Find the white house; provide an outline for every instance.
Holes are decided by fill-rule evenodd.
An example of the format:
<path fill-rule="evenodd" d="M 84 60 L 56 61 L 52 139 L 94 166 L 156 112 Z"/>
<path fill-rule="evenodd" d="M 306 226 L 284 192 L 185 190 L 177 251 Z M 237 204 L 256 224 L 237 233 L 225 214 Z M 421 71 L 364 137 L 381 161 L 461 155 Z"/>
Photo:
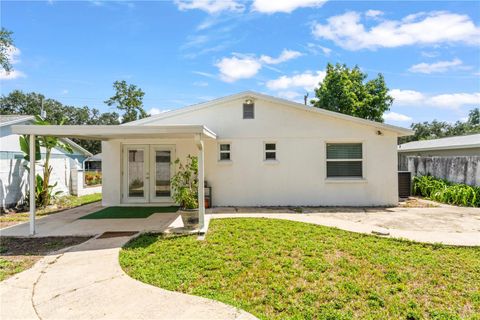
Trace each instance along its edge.
<path fill-rule="evenodd" d="M 177 157 L 183 161 L 189 155 L 199 155 L 199 197 L 201 224 L 204 211 L 203 181 L 207 181 L 212 190 L 212 205 L 217 206 L 285 206 L 305 205 L 318 206 L 378 206 L 395 205 L 398 200 L 397 159 L 397 137 L 412 134 L 411 130 L 340 114 L 249 91 L 164 113 L 119 126 L 39 126 L 35 128 L 20 125 L 15 130 L 22 134 L 67 136 L 102 140 L 103 205 L 172 205 L 170 179 L 175 170 L 172 163 Z"/>
<path fill-rule="evenodd" d="M 27 184 L 27 173 L 24 167 L 23 154 L 20 148 L 19 141 L 19 135 L 12 132 L 12 125 L 31 125 L 34 120 L 34 116 L 22 115 L 0 115 L 0 207 L 2 208 L 14 206 L 24 198 Z M 76 176 L 72 178 L 72 173 L 76 170 L 81 171 L 82 161 L 92 154 L 72 141 L 65 138 L 63 142 L 69 144 L 73 150 L 72 154 L 67 153 L 65 150 L 57 149 L 52 150 L 51 159 L 52 172 L 51 179 L 52 184 L 57 183 L 56 190 L 59 190 L 67 194 L 73 191 L 72 185 L 76 180 Z M 41 167 L 37 165 L 37 170 L 41 172 Z"/>

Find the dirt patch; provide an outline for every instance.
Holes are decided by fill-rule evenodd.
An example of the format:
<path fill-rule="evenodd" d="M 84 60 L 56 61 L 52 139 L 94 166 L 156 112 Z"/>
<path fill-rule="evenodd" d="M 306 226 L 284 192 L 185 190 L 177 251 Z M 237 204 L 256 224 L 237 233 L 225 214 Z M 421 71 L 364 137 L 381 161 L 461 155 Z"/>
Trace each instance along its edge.
<path fill-rule="evenodd" d="M 46 237 L 32 238 L 10 237 L 0 237 L 0 256 L 21 256 L 19 255 L 33 256 L 37 255 L 42 256 L 54 251 L 67 247 L 82 243 L 91 238 L 92 237 Z"/>
<path fill-rule="evenodd" d="M 409 198 L 399 202 L 399 207 L 410 208 L 431 208 L 438 207 L 440 206 L 430 201 L 414 197 L 409 197 Z"/>
<path fill-rule="evenodd" d="M 79 244 L 91 238 L 89 237 L 55 237 L 33 238 L 5 237 L 0 237 L 0 281 L 1 281 L 15 274 L 30 268 L 40 259 L 44 256 L 54 251 L 71 246 Z"/>
<path fill-rule="evenodd" d="M 117 237 L 121 237 L 132 236 L 138 233 L 138 231 L 124 231 L 120 232 L 105 232 L 96 239 L 112 238 Z"/>

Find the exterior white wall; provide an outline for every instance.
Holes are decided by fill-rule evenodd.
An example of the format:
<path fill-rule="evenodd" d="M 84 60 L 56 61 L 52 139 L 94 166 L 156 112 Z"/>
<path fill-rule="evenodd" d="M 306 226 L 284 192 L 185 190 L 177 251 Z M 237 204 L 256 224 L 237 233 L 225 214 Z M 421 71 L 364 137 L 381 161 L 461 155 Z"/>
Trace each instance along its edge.
<path fill-rule="evenodd" d="M 212 201 L 214 206 L 242 205 L 247 206 L 275 206 L 279 205 L 364 206 L 395 205 L 398 201 L 397 160 L 396 134 L 385 130 L 378 136 L 376 128 L 360 124 L 261 100 L 255 100 L 255 119 L 243 120 L 242 115 L 242 105 L 244 100 L 240 99 L 203 109 L 192 111 L 157 120 L 144 125 L 181 124 L 204 124 L 218 135 L 218 141 L 205 140 L 205 179 L 212 188 Z M 364 166 L 364 179 L 343 180 L 326 178 L 326 146 L 327 142 L 363 142 Z M 104 205 L 118 205 L 120 201 L 120 141 L 109 141 L 102 144 L 104 180 Z M 275 163 L 263 161 L 263 142 L 275 142 L 277 146 L 277 159 Z M 218 145 L 221 141 L 231 143 L 231 162 L 218 161 Z M 191 142 L 177 144 L 177 155 L 181 158 L 189 153 L 196 154 L 195 145 Z"/>
<path fill-rule="evenodd" d="M 119 205 L 124 203 L 122 199 L 123 181 L 121 172 L 123 164 L 122 149 L 124 145 L 171 145 L 175 146 L 174 160 L 178 157 L 183 163 L 188 155 L 197 155 L 198 151 L 193 139 L 119 139 L 117 140 L 102 141 L 102 206 L 108 206 Z"/>

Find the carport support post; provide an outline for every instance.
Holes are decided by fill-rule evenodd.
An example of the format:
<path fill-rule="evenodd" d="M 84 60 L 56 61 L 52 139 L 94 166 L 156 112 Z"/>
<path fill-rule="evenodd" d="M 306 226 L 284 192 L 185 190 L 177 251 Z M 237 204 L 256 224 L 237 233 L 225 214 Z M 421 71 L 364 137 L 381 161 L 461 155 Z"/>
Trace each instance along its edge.
<path fill-rule="evenodd" d="M 204 144 L 201 138 L 201 135 L 196 135 L 195 138 L 196 143 L 199 150 L 198 161 L 198 194 L 199 216 L 199 231 L 204 233 L 205 221 L 205 207 L 204 184 Z"/>
<path fill-rule="evenodd" d="M 36 183 L 35 178 L 35 161 L 36 163 L 35 154 L 35 135 L 31 134 L 29 137 L 29 158 L 30 162 L 29 181 L 29 189 L 30 193 L 29 202 L 29 218 L 30 234 L 32 237 L 35 233 L 35 191 L 36 187 L 35 184 Z"/>

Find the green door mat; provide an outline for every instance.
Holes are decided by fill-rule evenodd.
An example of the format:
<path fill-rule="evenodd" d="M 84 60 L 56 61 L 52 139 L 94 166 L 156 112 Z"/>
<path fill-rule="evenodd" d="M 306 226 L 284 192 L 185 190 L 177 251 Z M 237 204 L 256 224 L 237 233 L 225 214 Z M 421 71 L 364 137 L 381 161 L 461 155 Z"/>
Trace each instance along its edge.
<path fill-rule="evenodd" d="M 93 213 L 87 215 L 80 218 L 81 219 L 118 219 L 141 218 L 146 218 L 155 213 L 159 213 L 174 212 L 178 211 L 179 207 L 175 206 L 169 206 L 167 207 L 108 207 Z"/>

